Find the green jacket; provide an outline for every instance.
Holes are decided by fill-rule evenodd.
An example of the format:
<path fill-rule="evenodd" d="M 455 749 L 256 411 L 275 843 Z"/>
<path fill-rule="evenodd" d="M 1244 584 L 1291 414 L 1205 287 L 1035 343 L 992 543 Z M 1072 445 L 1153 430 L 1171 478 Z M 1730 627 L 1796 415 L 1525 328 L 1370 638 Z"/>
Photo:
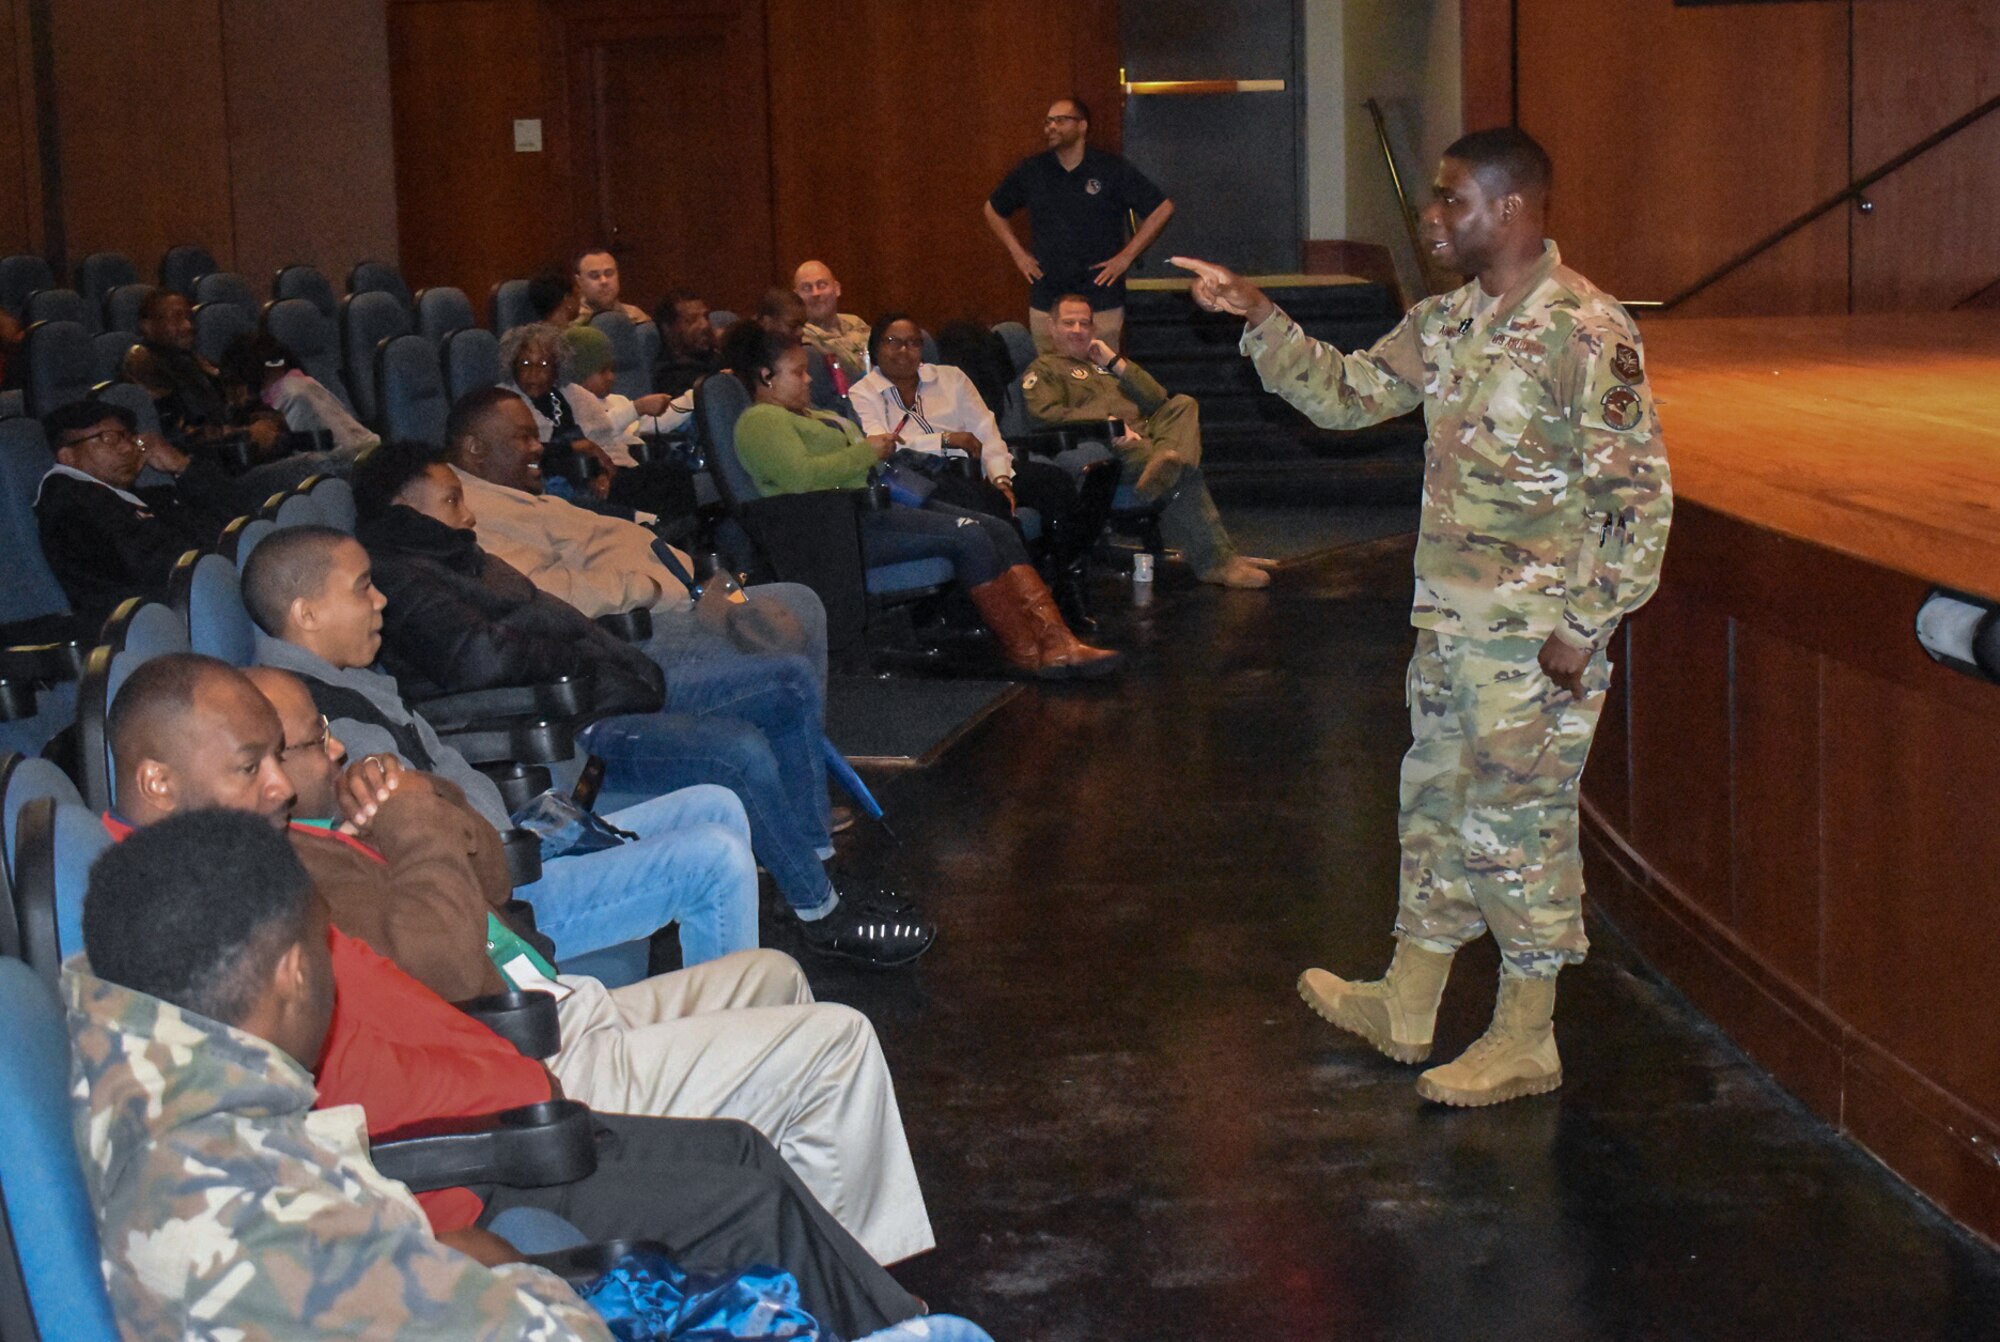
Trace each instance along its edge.
<path fill-rule="evenodd" d="M 1415 563 L 1414 626 L 1477 639 L 1557 636 L 1579 648 L 1602 648 L 1620 618 L 1641 607 L 1657 587 L 1671 519 L 1672 493 L 1663 436 L 1644 372 L 1640 333 L 1620 305 L 1562 262 L 1552 241 L 1537 266 L 1481 320 L 1477 282 L 1418 303 L 1394 330 L 1366 351 L 1347 354 L 1307 336 L 1281 310 L 1241 339 L 1266 387 L 1324 427 L 1350 430 L 1423 407 L 1427 425 L 1422 521 Z"/>
<path fill-rule="evenodd" d="M 1105 372 L 1086 360 L 1073 359 L 1053 352 L 1039 356 L 1022 376 L 1023 401 L 1030 419 L 1039 426 L 1075 421 L 1120 418 L 1137 432 L 1170 396 L 1152 376 L 1129 358 L 1124 360 L 1120 375 Z"/>
<path fill-rule="evenodd" d="M 123 1338 L 208 1341 L 351 1336 L 402 1342 L 469 1339 L 610 1342 L 602 1321 L 555 1275 L 520 1263 L 489 1269 L 437 1242 L 409 1190 L 377 1172 L 369 1160 L 362 1111 L 350 1105 L 317 1112 L 311 1076 L 274 1044 L 92 976 L 78 958 L 64 969 L 63 987 L 72 1042 L 72 1123 L 99 1229 L 105 1281 Z"/>
<path fill-rule="evenodd" d="M 865 484 L 868 471 L 879 459 L 856 425 L 832 412 L 815 410 L 803 416 L 774 404 L 754 405 L 739 418 L 734 434 L 737 456 L 765 496 L 857 488 Z"/>

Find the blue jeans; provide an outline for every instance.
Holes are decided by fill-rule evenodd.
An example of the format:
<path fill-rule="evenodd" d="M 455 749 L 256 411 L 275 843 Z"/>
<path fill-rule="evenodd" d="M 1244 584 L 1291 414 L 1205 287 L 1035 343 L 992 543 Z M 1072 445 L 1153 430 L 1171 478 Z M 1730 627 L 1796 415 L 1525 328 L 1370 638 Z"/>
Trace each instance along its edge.
<path fill-rule="evenodd" d="M 818 811 L 800 807 L 784 783 L 780 764 L 766 735 L 748 721 L 730 715 L 696 716 L 682 711 L 617 716 L 594 723 L 579 736 L 580 747 L 605 761 L 604 791 L 651 793 L 703 783 L 729 788 L 748 817 L 750 840 L 757 860 L 769 870 L 780 893 L 796 911 L 810 918 L 827 912 L 835 896 L 815 848 L 828 841 Z M 670 677 L 669 702 L 676 697 Z"/>
<path fill-rule="evenodd" d="M 641 839 L 599 852 L 555 859 L 545 865 L 541 879 L 515 892 L 533 905 L 538 929 L 552 939 L 564 960 L 646 937 L 670 923 L 677 923 L 684 965 L 691 965 L 757 946 L 757 874 L 749 843 L 749 826 L 742 803 L 724 786 L 686 786 L 606 816 L 611 823 L 638 834 Z"/>

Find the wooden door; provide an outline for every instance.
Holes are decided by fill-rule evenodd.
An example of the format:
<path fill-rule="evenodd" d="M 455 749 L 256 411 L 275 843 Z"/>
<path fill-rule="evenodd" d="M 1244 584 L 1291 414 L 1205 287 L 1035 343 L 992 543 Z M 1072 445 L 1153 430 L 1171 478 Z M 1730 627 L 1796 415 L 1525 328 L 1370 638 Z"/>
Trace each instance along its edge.
<path fill-rule="evenodd" d="M 715 306 L 747 311 L 773 275 L 773 234 L 762 3 L 713 0 L 672 6 L 579 6 L 566 20 L 570 59 L 577 244 L 607 244 L 619 260 L 624 298 L 650 309 L 670 286 L 694 287 Z"/>

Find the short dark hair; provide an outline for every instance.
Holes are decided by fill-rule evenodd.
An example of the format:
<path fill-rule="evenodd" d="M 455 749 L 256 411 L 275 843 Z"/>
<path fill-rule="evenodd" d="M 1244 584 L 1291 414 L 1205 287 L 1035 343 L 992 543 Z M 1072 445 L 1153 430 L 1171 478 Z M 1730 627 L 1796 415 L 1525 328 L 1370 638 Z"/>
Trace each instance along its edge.
<path fill-rule="evenodd" d="M 1484 186 L 1501 194 L 1515 192 L 1538 199 L 1546 198 L 1553 185 L 1553 165 L 1547 152 L 1532 136 L 1516 127 L 1508 126 L 1475 131 L 1462 136 L 1445 149 L 1443 156 L 1468 163 Z"/>
<path fill-rule="evenodd" d="M 570 267 L 572 274 L 580 273 L 583 260 L 590 255 L 601 253 L 612 257 L 615 266 L 617 258 L 611 247 L 604 245 L 594 244 L 576 251 L 572 256 Z"/>
<path fill-rule="evenodd" d="M 654 322 L 663 329 L 673 324 L 678 318 L 680 305 L 689 302 L 699 302 L 708 307 L 707 301 L 701 294 L 686 288 L 669 289 L 654 310 Z"/>
<path fill-rule="evenodd" d="M 395 440 L 383 444 L 355 463 L 350 479 L 355 501 L 357 521 L 371 521 L 380 517 L 393 507 L 397 496 L 432 465 L 441 462 L 440 454 L 428 444 L 412 440 Z"/>
<path fill-rule="evenodd" d="M 109 708 L 105 726 L 114 757 L 128 769 L 144 758 L 160 759 L 164 744 L 184 737 L 187 717 L 193 711 L 196 692 L 203 681 L 218 672 L 234 674 L 234 669 L 220 659 L 192 652 L 157 655 L 138 666 L 126 678 Z"/>
<path fill-rule="evenodd" d="M 539 272 L 528 280 L 526 295 L 530 308 L 538 320 L 547 320 L 571 294 L 573 286 L 571 276 L 551 266 Z"/>
<path fill-rule="evenodd" d="M 1048 309 L 1051 319 L 1055 317 L 1063 304 L 1073 302 L 1081 303 L 1090 308 L 1095 312 L 1095 308 L 1089 297 L 1080 293 L 1070 292 L 1058 296 L 1050 305 Z"/>
<path fill-rule="evenodd" d="M 277 366 L 290 370 L 300 369 L 301 365 L 294 354 L 276 338 L 261 330 L 253 330 L 234 337 L 224 349 L 218 363 L 218 372 L 226 383 L 247 388 L 253 398 L 261 392 L 266 368 Z"/>
<path fill-rule="evenodd" d="M 778 358 L 798 343 L 767 331 L 757 319 L 745 318 L 737 321 L 723 332 L 720 342 L 721 365 L 730 370 L 754 397 L 761 380 L 761 375 L 773 369 Z"/>
<path fill-rule="evenodd" d="M 137 428 L 137 417 L 126 407 L 90 396 L 58 407 L 42 417 L 41 423 L 51 451 L 61 448 L 61 435 L 91 428 L 107 419 L 117 419 L 129 433 Z"/>
<path fill-rule="evenodd" d="M 286 838 L 256 814 L 223 810 L 203 810 L 174 815 L 136 832 L 100 856 L 91 869 L 82 912 L 84 948 L 93 974 L 223 1024 L 239 1025 L 255 1007 L 280 957 L 305 936 L 313 885 Z"/>
<path fill-rule="evenodd" d="M 450 408 L 445 426 L 444 451 L 446 460 L 456 459 L 462 441 L 467 437 L 476 435 L 481 424 L 500 405 L 519 400 L 517 394 L 508 388 L 496 386 L 474 388 L 460 397 Z"/>
<path fill-rule="evenodd" d="M 1070 94 L 1060 101 L 1067 101 L 1072 104 L 1079 119 L 1085 122 L 1091 121 L 1091 114 L 1089 106 L 1084 100 L 1074 94 Z"/>
<path fill-rule="evenodd" d="M 879 351 L 887 327 L 899 321 L 906 321 L 917 324 L 913 315 L 906 311 L 897 310 L 878 315 L 869 330 L 868 351 L 870 364 L 878 367 L 880 362 Z M 920 336 L 923 329 L 919 326 Z"/>
<path fill-rule="evenodd" d="M 353 539 L 338 529 L 319 524 L 279 528 L 257 544 L 244 566 L 241 577 L 242 600 L 258 627 L 274 638 L 282 638 L 290 607 L 296 599 L 317 597 L 325 588 L 332 566 L 331 554 L 338 544 Z"/>
<path fill-rule="evenodd" d="M 772 286 L 762 293 L 756 315 L 760 318 L 779 316 L 795 307 L 803 309 L 803 301 L 793 289 Z"/>
<path fill-rule="evenodd" d="M 166 286 L 153 288 L 142 300 L 137 311 L 137 317 L 142 320 L 153 320 L 162 315 L 165 307 L 170 301 L 178 299 L 184 302 L 190 301 L 177 290 Z"/>

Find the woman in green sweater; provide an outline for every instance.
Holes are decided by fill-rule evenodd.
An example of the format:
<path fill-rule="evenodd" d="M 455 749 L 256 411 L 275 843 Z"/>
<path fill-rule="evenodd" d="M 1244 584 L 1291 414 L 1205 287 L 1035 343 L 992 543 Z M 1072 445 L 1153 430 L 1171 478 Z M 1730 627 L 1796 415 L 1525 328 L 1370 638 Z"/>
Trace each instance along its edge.
<path fill-rule="evenodd" d="M 1013 527 L 1004 520 L 938 502 L 918 508 L 898 504 L 859 513 L 863 554 L 870 566 L 934 557 L 947 558 L 1011 665 L 1041 678 L 1092 677 L 1110 673 L 1122 660 L 1121 654 L 1083 644 L 1068 627 Z M 830 412 L 813 410 L 805 349 L 744 320 L 724 334 L 723 361 L 748 388 L 756 403 L 737 421 L 735 453 L 765 496 L 867 486 L 870 469 L 893 453 L 898 441 L 892 432 L 865 438 L 856 424 Z"/>

